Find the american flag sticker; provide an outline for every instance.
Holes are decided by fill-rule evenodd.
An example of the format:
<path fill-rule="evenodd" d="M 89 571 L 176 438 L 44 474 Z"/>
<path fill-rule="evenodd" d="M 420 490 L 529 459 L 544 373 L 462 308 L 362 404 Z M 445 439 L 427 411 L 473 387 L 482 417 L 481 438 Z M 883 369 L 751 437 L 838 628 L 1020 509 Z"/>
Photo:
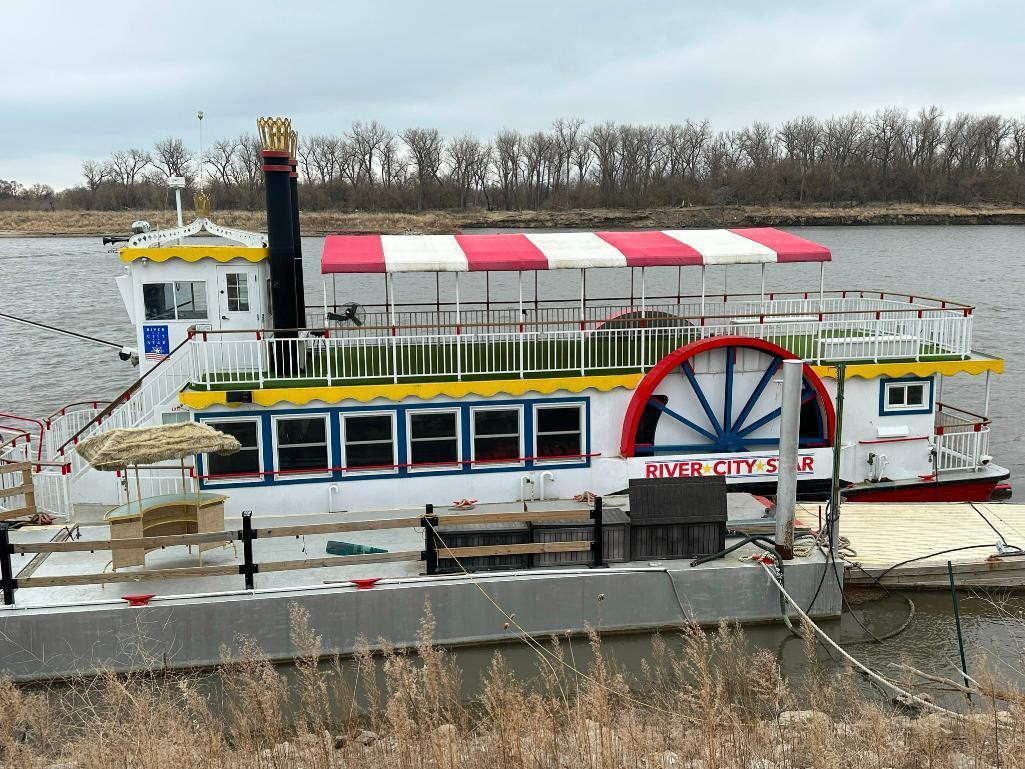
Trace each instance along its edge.
<path fill-rule="evenodd" d="M 144 359 L 152 361 L 159 361 L 164 359 L 170 353 L 169 342 L 168 325 L 143 325 Z"/>

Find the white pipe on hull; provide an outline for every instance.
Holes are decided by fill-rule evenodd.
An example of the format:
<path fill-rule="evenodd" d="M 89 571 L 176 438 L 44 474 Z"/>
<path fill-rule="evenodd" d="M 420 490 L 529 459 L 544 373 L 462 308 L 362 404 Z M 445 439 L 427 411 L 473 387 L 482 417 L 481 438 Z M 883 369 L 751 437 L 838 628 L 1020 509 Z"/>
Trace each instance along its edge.
<path fill-rule="evenodd" d="M 804 363 L 800 360 L 785 360 L 783 364 L 782 404 L 778 478 L 775 511 L 776 528 L 775 533 L 776 549 L 785 560 L 793 558 L 794 523 L 796 500 L 799 432 Z"/>

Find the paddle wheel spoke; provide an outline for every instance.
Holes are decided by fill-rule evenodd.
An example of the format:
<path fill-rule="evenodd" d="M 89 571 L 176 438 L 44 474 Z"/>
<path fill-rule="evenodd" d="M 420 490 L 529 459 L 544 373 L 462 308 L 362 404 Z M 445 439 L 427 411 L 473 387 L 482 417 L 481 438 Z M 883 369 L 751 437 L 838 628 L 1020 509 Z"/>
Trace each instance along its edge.
<path fill-rule="evenodd" d="M 693 391 L 697 397 L 710 423 L 715 431 L 717 436 L 722 436 L 724 431 L 708 401 L 706 396 L 696 379 L 695 375 L 688 362 L 681 364 L 681 369 L 688 380 Z"/>

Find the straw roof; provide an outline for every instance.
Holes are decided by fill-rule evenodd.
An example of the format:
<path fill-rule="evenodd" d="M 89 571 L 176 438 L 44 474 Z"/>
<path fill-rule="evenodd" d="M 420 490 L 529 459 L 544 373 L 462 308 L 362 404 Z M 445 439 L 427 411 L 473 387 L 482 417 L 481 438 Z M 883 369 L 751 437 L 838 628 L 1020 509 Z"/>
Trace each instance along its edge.
<path fill-rule="evenodd" d="M 90 437 L 79 442 L 76 447 L 78 453 L 96 469 L 112 471 L 125 469 L 128 465 L 147 464 L 182 458 L 200 453 L 232 454 L 240 450 L 241 445 L 237 439 L 203 423 L 193 422 L 182 422 L 154 427 L 113 429 Z"/>

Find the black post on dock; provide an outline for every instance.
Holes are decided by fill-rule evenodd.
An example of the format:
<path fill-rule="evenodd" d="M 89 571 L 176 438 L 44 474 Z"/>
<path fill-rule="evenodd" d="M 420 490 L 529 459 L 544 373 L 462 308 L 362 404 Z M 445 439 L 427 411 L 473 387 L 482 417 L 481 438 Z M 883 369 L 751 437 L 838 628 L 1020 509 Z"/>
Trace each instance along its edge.
<path fill-rule="evenodd" d="M 591 546 L 593 557 L 593 568 L 606 568 L 608 565 L 604 558 L 603 515 L 603 508 L 602 497 L 596 496 L 594 500 L 593 515 L 593 537 Z"/>
<path fill-rule="evenodd" d="M 9 539 L 9 522 L 0 523 L 0 587 L 2 591 L 4 604 L 9 606 L 15 604 L 14 592 L 17 587 L 17 581 L 14 577 L 11 560 L 12 550 Z"/>
<path fill-rule="evenodd" d="M 434 513 L 434 508 L 433 504 L 427 504 L 425 508 L 425 514 L 421 520 L 421 525 L 424 531 L 425 549 L 422 556 L 426 564 L 426 571 L 427 575 L 436 575 L 438 570 L 437 536 L 435 528 L 438 524 L 438 518 Z"/>
<path fill-rule="evenodd" d="M 254 576 L 259 570 L 259 565 L 253 562 L 253 549 L 252 542 L 257 537 L 252 527 L 252 510 L 242 511 L 242 528 L 237 535 L 242 542 L 244 564 L 239 566 L 239 572 L 244 575 L 246 590 L 254 590 Z"/>

